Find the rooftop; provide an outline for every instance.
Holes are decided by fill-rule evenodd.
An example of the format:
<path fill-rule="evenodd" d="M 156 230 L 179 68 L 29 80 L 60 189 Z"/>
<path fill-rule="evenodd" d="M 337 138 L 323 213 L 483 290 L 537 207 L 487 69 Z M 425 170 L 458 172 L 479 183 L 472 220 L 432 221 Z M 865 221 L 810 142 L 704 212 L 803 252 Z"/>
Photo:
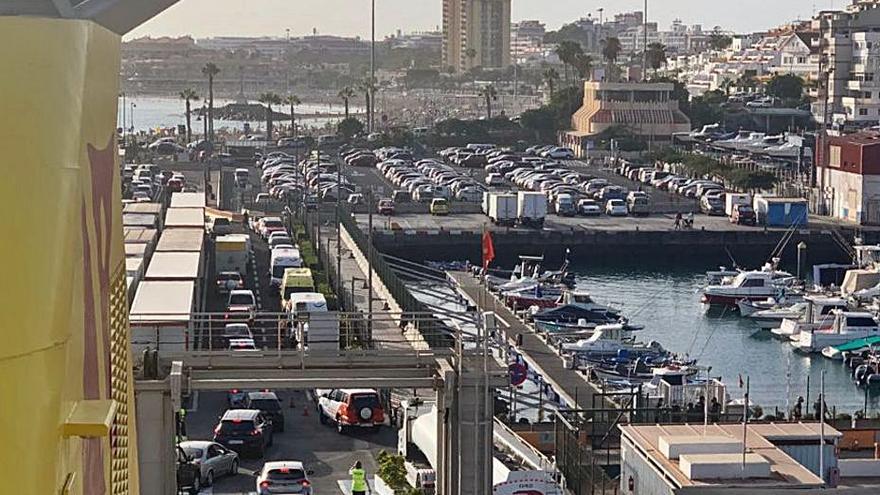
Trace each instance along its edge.
<path fill-rule="evenodd" d="M 199 208 L 204 208 L 206 205 L 206 197 L 204 192 L 176 192 L 171 195 L 170 208 L 188 208 L 192 207 Z"/>
<path fill-rule="evenodd" d="M 733 485 L 774 488 L 809 487 L 818 487 L 822 485 L 822 480 L 770 442 L 784 442 L 812 440 L 818 443 L 819 435 L 819 425 L 806 423 L 770 423 L 766 424 L 749 424 L 746 442 L 747 450 L 747 477 L 735 476 L 725 477 L 727 473 L 739 473 L 742 458 L 741 454 L 731 453 L 732 447 L 741 447 L 743 429 L 741 424 L 709 425 L 705 432 L 703 425 L 665 425 L 621 426 L 622 438 L 657 469 L 663 472 L 667 480 L 676 487 L 717 487 Z M 839 432 L 826 424 L 825 434 L 828 439 L 843 436 Z M 696 472 L 723 473 L 721 477 L 695 476 Z M 769 475 L 766 469 L 769 463 Z"/>

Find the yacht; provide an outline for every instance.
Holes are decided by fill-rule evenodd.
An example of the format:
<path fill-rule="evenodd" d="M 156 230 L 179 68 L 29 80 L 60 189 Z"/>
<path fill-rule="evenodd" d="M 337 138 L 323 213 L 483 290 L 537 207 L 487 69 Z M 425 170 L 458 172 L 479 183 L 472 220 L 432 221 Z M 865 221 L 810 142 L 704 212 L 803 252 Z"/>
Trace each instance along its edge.
<path fill-rule="evenodd" d="M 793 284 L 797 280 L 792 275 L 786 272 L 776 270 L 773 266 L 768 264 L 762 270 L 754 271 L 744 271 L 730 279 L 725 278 L 720 285 L 708 285 L 703 291 L 702 302 L 706 304 L 736 307 L 739 300 L 764 300 L 770 297 L 779 296 L 784 292 L 785 287 Z"/>
<path fill-rule="evenodd" d="M 834 311 L 845 311 L 849 309 L 848 300 L 838 297 L 808 296 L 804 298 L 806 307 L 801 315 L 793 318 L 783 318 L 778 327 L 771 328 L 771 333 L 775 336 L 785 340 L 792 340 L 797 339 L 802 331 L 808 331 L 829 328 L 834 319 Z"/>
<path fill-rule="evenodd" d="M 805 314 L 808 305 L 805 301 L 787 306 L 777 306 L 772 308 L 760 310 L 748 315 L 748 318 L 763 330 L 768 330 L 779 327 L 784 319 L 798 319 Z"/>
<path fill-rule="evenodd" d="M 806 353 L 818 352 L 829 346 L 841 345 L 856 339 L 880 336 L 880 327 L 872 313 L 864 312 L 851 312 L 835 311 L 835 319 L 829 328 L 816 329 L 800 332 L 797 340 L 792 340 L 791 343 L 795 350 Z"/>
<path fill-rule="evenodd" d="M 653 342 L 647 345 L 634 343 L 631 339 L 629 330 L 624 325 L 618 324 L 597 326 L 592 335 L 586 339 L 581 339 L 574 342 L 563 342 L 558 345 L 561 352 L 594 357 L 605 356 L 616 356 L 622 350 L 629 352 L 647 350 L 661 352 L 662 348 L 659 343 Z"/>

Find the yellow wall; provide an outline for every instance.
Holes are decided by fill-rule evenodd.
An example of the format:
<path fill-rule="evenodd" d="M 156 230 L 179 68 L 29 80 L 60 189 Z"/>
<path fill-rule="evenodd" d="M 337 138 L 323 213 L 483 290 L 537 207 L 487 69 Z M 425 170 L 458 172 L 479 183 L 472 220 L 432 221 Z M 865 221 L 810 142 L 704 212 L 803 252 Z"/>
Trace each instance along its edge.
<path fill-rule="evenodd" d="M 89 495 L 138 493 L 133 391 L 130 368 L 119 179 L 115 136 L 120 50 L 120 37 L 90 22 L 19 17 L 0 17 L 0 158 L 2 164 L 0 228 L 0 257 L 3 261 L 3 282 L 0 286 L 0 333 L 0 481 L 0 494 L 56 494 L 69 476 L 74 478 L 72 493 Z M 60 428 L 76 401 L 115 398 L 121 407 L 111 436 L 93 439 L 63 438 Z"/>

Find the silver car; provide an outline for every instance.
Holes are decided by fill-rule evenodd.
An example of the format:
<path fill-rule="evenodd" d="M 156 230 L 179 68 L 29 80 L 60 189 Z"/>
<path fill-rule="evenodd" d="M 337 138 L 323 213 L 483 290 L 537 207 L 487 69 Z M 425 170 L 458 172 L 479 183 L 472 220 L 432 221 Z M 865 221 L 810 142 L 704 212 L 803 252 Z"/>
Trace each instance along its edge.
<path fill-rule="evenodd" d="M 212 485 L 215 478 L 221 476 L 237 474 L 239 466 L 239 457 L 237 453 L 217 443 L 209 441 L 185 441 L 178 444 L 183 450 L 200 468 L 199 486 L 208 486 Z"/>

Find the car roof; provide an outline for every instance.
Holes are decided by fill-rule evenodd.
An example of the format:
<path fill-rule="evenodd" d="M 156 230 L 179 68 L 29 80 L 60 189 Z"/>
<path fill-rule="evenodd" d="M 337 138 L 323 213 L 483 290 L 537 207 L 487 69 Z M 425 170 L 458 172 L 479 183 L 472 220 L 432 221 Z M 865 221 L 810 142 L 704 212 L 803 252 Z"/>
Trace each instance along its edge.
<path fill-rule="evenodd" d="M 266 471 L 276 469 L 280 469 L 284 468 L 304 470 L 304 464 L 300 461 L 270 461 L 264 463 L 263 470 Z"/>
<path fill-rule="evenodd" d="M 235 289 L 237 290 L 232 290 L 229 295 L 244 295 L 244 294 L 253 296 L 254 295 L 252 290 L 248 289 Z"/>
<path fill-rule="evenodd" d="M 189 441 L 184 441 L 179 443 L 178 445 L 183 448 L 196 448 L 203 449 L 205 448 L 216 443 L 211 441 L 197 440 L 191 440 Z"/>
<path fill-rule="evenodd" d="M 241 420 L 251 420 L 261 413 L 261 410 L 251 409 L 229 409 L 222 415 L 221 421 L 234 420 L 238 419 Z"/>
<path fill-rule="evenodd" d="M 341 391 L 350 394 L 367 394 L 369 393 L 374 394 L 378 394 L 377 389 L 359 388 L 354 388 L 350 389 L 338 389 Z"/>
<path fill-rule="evenodd" d="M 265 392 L 258 391 L 254 392 L 248 392 L 247 394 L 248 398 L 253 399 L 273 399 L 278 400 L 277 395 L 273 392 Z"/>

